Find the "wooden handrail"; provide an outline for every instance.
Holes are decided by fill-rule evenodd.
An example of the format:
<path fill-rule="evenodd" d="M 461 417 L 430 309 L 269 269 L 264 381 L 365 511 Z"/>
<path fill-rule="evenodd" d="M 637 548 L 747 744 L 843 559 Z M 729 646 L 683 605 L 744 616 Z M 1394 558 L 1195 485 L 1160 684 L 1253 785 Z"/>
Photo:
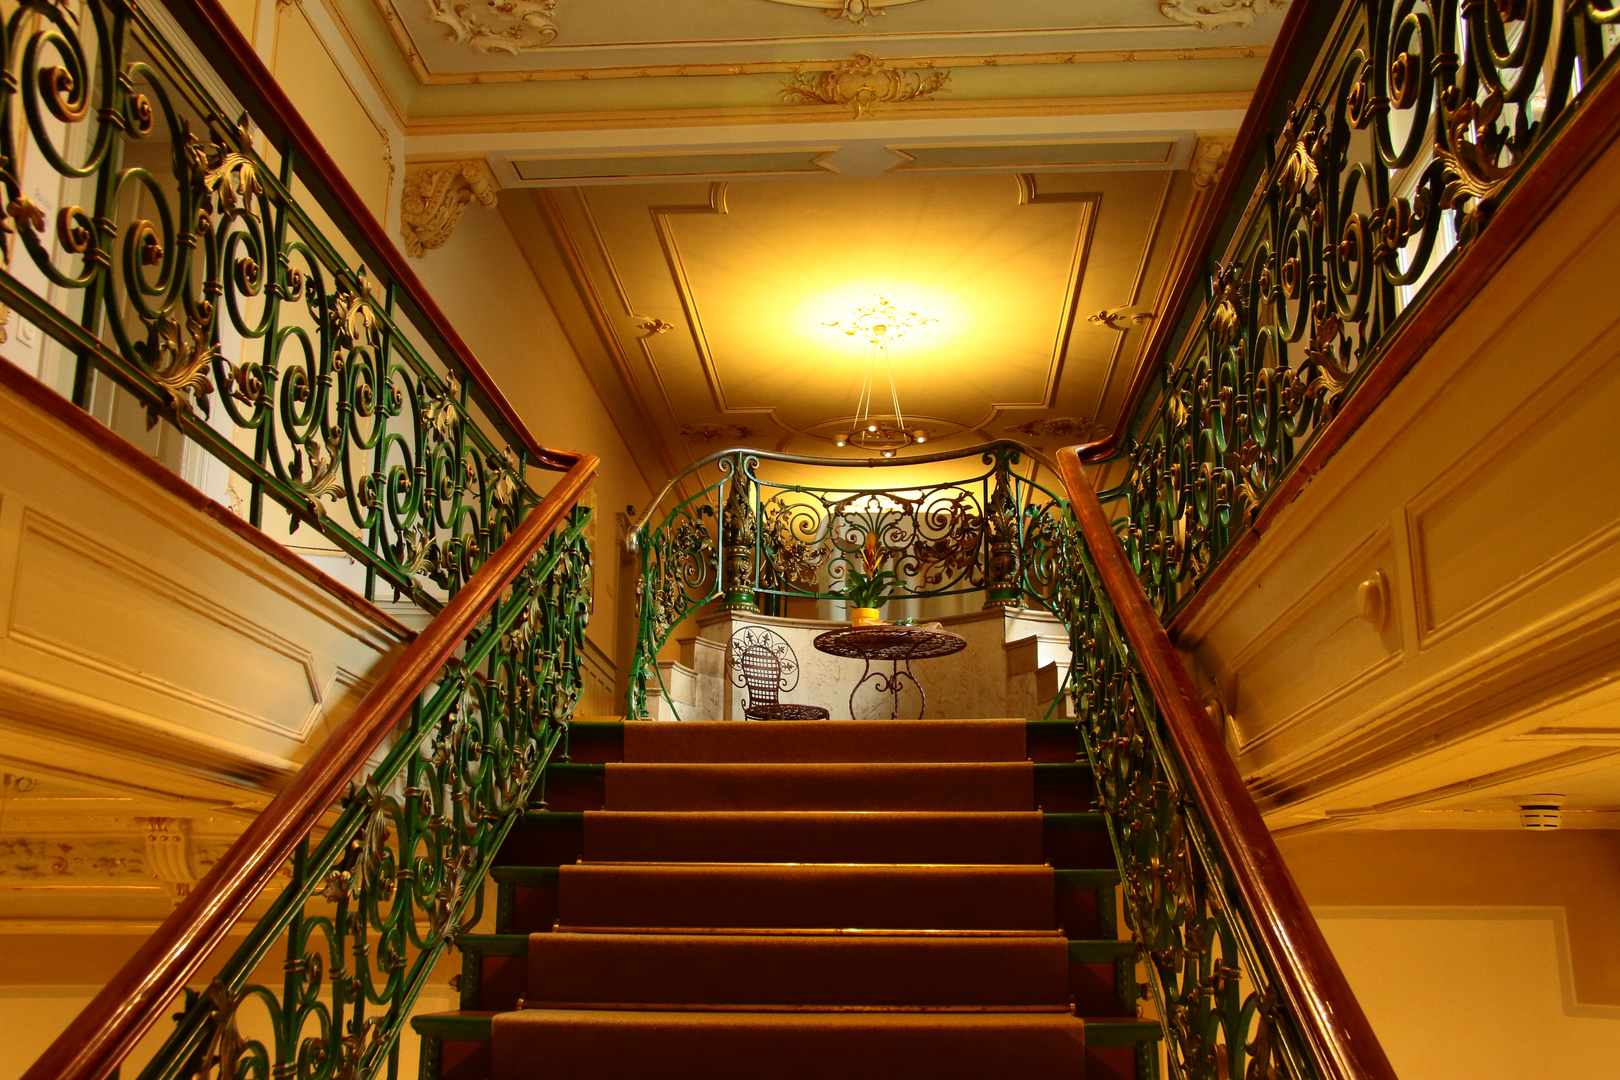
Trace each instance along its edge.
<path fill-rule="evenodd" d="M 1208 276 L 1209 262 L 1227 226 L 1231 208 L 1252 180 L 1250 165 L 1272 126 L 1276 109 L 1285 102 L 1297 56 L 1313 39 L 1312 30 L 1321 11 L 1339 6 L 1337 0 L 1292 0 L 1209 203 L 1195 231 L 1189 254 L 1180 266 L 1162 305 L 1140 363 L 1136 366 L 1112 430 L 1104 438 L 1076 447 L 1081 460 L 1089 463 L 1110 458 L 1120 452 L 1135 415 L 1157 372 L 1167 365 L 1185 311 L 1201 281 Z"/>
<path fill-rule="evenodd" d="M 197 886 L 24 1075 L 24 1080 L 104 1080 L 162 1015 L 170 1002 L 337 800 L 385 737 L 395 730 L 444 665 L 594 480 L 599 459 L 582 453 L 570 469 L 407 648 L 387 674 L 234 843 Z"/>
<path fill-rule="evenodd" d="M 249 118 L 282 152 L 293 151 L 297 174 L 332 221 L 352 223 L 344 232 L 366 264 L 384 271 L 398 287 L 396 302 L 419 315 L 418 327 L 433 345 L 454 356 L 468 377 L 472 394 L 511 443 L 525 450 L 537 465 L 565 470 L 580 460 L 577 454 L 541 445 L 433 299 L 401 253 L 329 154 L 218 0 L 161 0 L 165 8 L 211 61 L 214 72 L 247 109 Z"/>
<path fill-rule="evenodd" d="M 1396 1080 L 1395 1073 L 1300 892 L 1237 769 L 1206 714 L 1198 692 L 1126 557 L 1124 550 L 1084 473 L 1076 447 L 1059 450 L 1058 467 L 1072 508 L 1103 585 L 1148 684 L 1200 808 L 1227 863 L 1259 938 L 1258 943 L 1279 982 L 1280 996 L 1289 1007 L 1324 1080 Z"/>

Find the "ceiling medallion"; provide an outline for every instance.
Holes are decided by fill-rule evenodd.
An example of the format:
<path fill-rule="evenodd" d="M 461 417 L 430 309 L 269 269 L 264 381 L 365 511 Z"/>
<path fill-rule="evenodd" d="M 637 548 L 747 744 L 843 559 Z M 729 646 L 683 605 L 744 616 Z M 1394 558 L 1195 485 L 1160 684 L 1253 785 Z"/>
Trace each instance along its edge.
<path fill-rule="evenodd" d="M 471 45 L 478 52 L 503 52 L 512 55 L 540 49 L 549 44 L 558 36 L 559 28 L 552 18 L 556 0 L 427 0 L 432 20 L 446 27 L 450 40 Z"/>
<path fill-rule="evenodd" d="M 895 68 L 887 61 L 865 52 L 856 52 L 852 59 L 838 62 L 832 70 L 809 76 L 797 71 L 781 91 L 783 99 L 796 104 L 848 105 L 857 119 L 865 117 L 876 104 L 897 103 L 927 99 L 948 88 L 951 72 L 943 70 Z"/>
<path fill-rule="evenodd" d="M 848 18 L 855 26 L 864 23 L 869 16 L 883 16 L 888 7 L 917 2 L 919 0 L 881 0 L 877 6 L 867 0 L 768 0 L 768 2 L 791 6 L 820 9 L 828 19 Z"/>
<path fill-rule="evenodd" d="M 1286 8 L 1288 0 L 1160 0 L 1159 7 L 1162 15 L 1168 19 L 1194 26 L 1202 30 L 1210 30 L 1222 24 L 1233 24 L 1246 27 L 1252 25 L 1257 14 L 1270 11 L 1278 11 Z"/>
<path fill-rule="evenodd" d="M 938 321 L 913 311 L 902 310 L 882 296 L 874 294 L 870 302 L 855 309 L 847 319 L 824 323 L 849 335 L 863 337 L 872 348 L 851 428 L 832 437 L 836 446 L 852 445 L 892 458 L 897 450 L 914 443 L 927 442 L 927 431 L 908 427 L 899 403 L 888 351 L 888 345 L 917 327 Z M 875 370 L 880 352 L 887 379 L 892 412 L 874 415 L 872 409 L 875 392 Z"/>

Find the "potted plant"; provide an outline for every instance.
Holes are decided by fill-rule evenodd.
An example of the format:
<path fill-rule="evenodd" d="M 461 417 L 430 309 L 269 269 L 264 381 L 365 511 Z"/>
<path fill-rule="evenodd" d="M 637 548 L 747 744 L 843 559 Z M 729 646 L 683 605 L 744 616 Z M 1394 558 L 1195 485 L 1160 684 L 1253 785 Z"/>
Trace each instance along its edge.
<path fill-rule="evenodd" d="M 869 531 L 860 553 L 860 566 L 850 565 L 846 578 L 843 594 L 853 626 L 875 625 L 880 621 L 879 610 L 887 600 L 891 587 L 900 579 L 895 571 L 881 568 L 888 555 L 879 549 L 877 534 Z"/>

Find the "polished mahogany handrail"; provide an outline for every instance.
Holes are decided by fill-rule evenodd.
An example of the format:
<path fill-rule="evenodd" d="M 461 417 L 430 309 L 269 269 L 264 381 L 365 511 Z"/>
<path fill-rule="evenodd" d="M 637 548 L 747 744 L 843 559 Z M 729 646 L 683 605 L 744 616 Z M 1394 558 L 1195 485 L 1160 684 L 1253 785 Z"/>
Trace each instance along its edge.
<path fill-rule="evenodd" d="M 1072 508 L 1108 598 L 1145 677 L 1203 815 L 1207 821 L 1251 917 L 1260 946 L 1324 1080 L 1396 1080 L 1395 1073 L 1289 871 L 1253 799 L 1203 707 L 1200 696 L 1141 585 L 1084 471 L 1076 447 L 1059 450 L 1058 467 Z"/>
<path fill-rule="evenodd" d="M 1120 452 L 1142 400 L 1158 371 L 1168 364 L 1183 313 L 1201 282 L 1208 276 L 1208 264 L 1241 191 L 1246 195 L 1251 162 L 1268 134 L 1276 107 L 1282 103 L 1299 54 L 1312 40 L 1313 18 L 1326 7 L 1337 7 L 1335 0 L 1294 0 L 1284 19 L 1216 187 L 1196 229 L 1187 257 L 1181 264 L 1162 305 L 1147 344 L 1134 371 L 1112 430 L 1104 438 L 1076 447 L 1081 460 L 1089 463 L 1110 458 Z"/>
<path fill-rule="evenodd" d="M 537 465 L 566 470 L 579 460 L 573 453 L 544 446 L 538 441 L 409 266 L 405 258 L 240 31 L 219 0 L 162 0 L 163 5 L 211 62 L 212 69 L 247 109 L 250 118 L 282 153 L 294 152 L 295 170 L 320 206 L 336 221 L 353 224 L 343 231 L 366 264 L 383 269 L 398 286 L 396 302 L 420 316 L 418 327 L 435 346 L 454 356 L 468 377 L 474 397 L 513 444 L 526 450 Z"/>
<path fill-rule="evenodd" d="M 581 453 L 572 467 L 406 649 L 386 675 L 233 844 L 197 886 L 24 1075 L 24 1080 L 105 1080 L 166 1009 L 211 952 L 338 799 L 386 736 L 398 727 L 422 693 L 595 479 L 598 458 Z"/>

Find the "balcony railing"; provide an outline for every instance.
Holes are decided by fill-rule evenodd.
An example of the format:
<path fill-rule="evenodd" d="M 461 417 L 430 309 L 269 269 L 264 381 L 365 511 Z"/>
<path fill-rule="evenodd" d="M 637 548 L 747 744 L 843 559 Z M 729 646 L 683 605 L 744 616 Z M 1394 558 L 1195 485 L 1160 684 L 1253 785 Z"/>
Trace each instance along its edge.
<path fill-rule="evenodd" d="M 881 565 L 899 573 L 891 600 L 983 594 L 986 605 L 1045 608 L 1066 626 L 1072 655 L 1067 691 L 1076 707 L 1079 748 L 1091 765 L 1121 874 L 1126 916 L 1165 1032 L 1171 1073 L 1178 1080 L 1224 1077 L 1275 1077 L 1296 1080 L 1393 1080 L 1394 1074 L 1284 863 L 1072 449 L 1053 464 L 1018 444 L 999 443 L 969 450 L 896 460 L 809 459 L 741 450 L 719 453 L 692 469 L 712 481 L 684 500 L 666 490 L 631 538 L 641 558 L 641 615 L 629 715 L 644 716 L 647 685 L 661 678 L 654 660 L 681 622 L 706 605 L 757 611 L 768 598 L 840 599 L 854 576 Z"/>
<path fill-rule="evenodd" d="M 402 1027 L 442 953 L 480 915 L 487 866 L 560 744 L 580 694 L 582 652 L 591 599 L 585 492 L 596 476 L 594 457 L 545 449 L 514 414 L 215 0 L 177 0 L 147 9 L 118 0 L 0 1 L 7 69 L 0 81 L 0 178 L 4 200 L 0 301 L 15 313 L 5 357 L 129 436 L 130 405 L 154 428 L 184 440 L 170 464 L 204 493 L 280 542 L 302 526 L 319 539 L 303 546 L 355 559 L 368 600 L 392 592 L 438 614 L 171 915 L 28 1072 L 29 1080 L 102 1080 L 122 1069 L 125 1077 L 370 1077 L 394 1070 Z M 238 923 L 247 933 L 206 984 L 196 974 Z M 103 431 L 108 453 L 137 452 Z M 31 382 L 26 394 L 61 404 Z M 249 529 L 260 546 L 292 556 Z"/>
<path fill-rule="evenodd" d="M 1262 516 L 1288 499 L 1394 384 L 1556 196 L 1613 137 L 1620 90 L 1610 85 L 1620 27 L 1620 6 L 1593 0 L 1350 0 L 1335 4 L 1295 0 L 1182 279 L 1174 284 L 1114 435 L 1079 450 L 1085 462 L 1117 460 L 1118 486 L 1102 493 L 1133 566 L 1164 620 L 1169 621 L 1258 534 Z"/>
<path fill-rule="evenodd" d="M 1021 551 L 1020 508 L 1049 503 L 1056 496 L 1034 478 L 1043 467 L 1039 454 L 1013 442 L 1001 442 L 974 450 L 868 463 L 873 467 L 926 468 L 939 465 L 968 475 L 875 491 L 769 477 L 761 467 L 786 471 L 807 466 L 865 470 L 867 463 L 738 450 L 719 452 L 695 464 L 684 475 L 711 477 L 692 497 L 675 501 L 658 516 L 675 486 L 669 484 L 630 538 L 640 558 L 638 643 L 630 668 L 628 716 L 646 717 L 648 682 L 663 679 L 655 660 L 678 626 L 692 614 L 715 600 L 728 610 L 777 611 L 787 599 L 840 601 L 865 562 L 896 574 L 893 600 L 923 599 L 983 593 L 986 607 L 1026 604 L 1019 567 L 1040 563 L 1039 550 Z M 1037 531 L 1026 539 L 1038 546 L 1043 535 Z M 1050 465 L 1046 466 L 1049 484 L 1056 478 Z"/>

